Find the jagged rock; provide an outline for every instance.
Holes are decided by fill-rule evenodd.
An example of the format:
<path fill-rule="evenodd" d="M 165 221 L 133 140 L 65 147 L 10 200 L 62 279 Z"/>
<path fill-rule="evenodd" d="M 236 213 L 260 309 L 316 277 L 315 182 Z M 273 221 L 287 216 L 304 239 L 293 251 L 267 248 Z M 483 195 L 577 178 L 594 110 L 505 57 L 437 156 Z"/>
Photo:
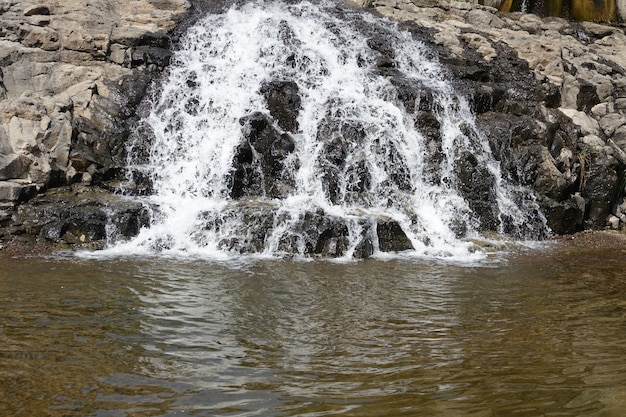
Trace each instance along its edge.
<path fill-rule="evenodd" d="M 494 190 L 495 179 L 484 164 L 481 164 L 476 157 L 471 153 L 466 151 L 461 153 L 456 162 L 455 171 L 460 193 L 465 199 L 475 215 L 479 218 L 480 222 L 481 230 L 487 230 L 496 231 L 499 225 L 498 214 L 495 208 L 497 205 Z"/>
<path fill-rule="evenodd" d="M 261 93 L 266 97 L 268 108 L 272 117 L 276 120 L 278 124 L 283 130 L 294 133 L 298 132 L 298 123 L 297 119 L 301 105 L 301 99 L 299 95 L 299 90 L 297 84 L 292 81 L 272 81 L 264 84 L 261 88 Z"/>
<path fill-rule="evenodd" d="M 102 191 L 77 188 L 68 189 L 58 188 L 44 196 L 38 196 L 25 205 L 20 206 L 14 216 L 13 227 L 17 234 L 31 235 L 45 241 L 70 244 L 104 244 L 107 240 L 112 241 L 129 238 L 137 235 L 141 227 L 146 226 L 149 221 L 149 215 L 147 210 L 141 203 L 127 200 Z"/>
<path fill-rule="evenodd" d="M 366 259 L 370 257 L 374 254 L 374 247 L 371 236 L 365 236 L 356 246 L 353 252 L 353 257 L 356 259 Z"/>
<path fill-rule="evenodd" d="M 243 130 L 243 139 L 235 154 L 233 161 L 233 173 L 231 177 L 230 196 L 235 199 L 247 196 L 267 196 L 276 198 L 285 197 L 294 186 L 293 169 L 289 169 L 288 160 L 295 148 L 294 141 L 289 135 L 276 130 L 269 117 L 260 112 L 256 112 L 239 120 Z M 290 163 L 298 164 L 295 160 Z"/>
<path fill-rule="evenodd" d="M 145 0 L 130 3 L 118 0 L 103 0 L 96 2 L 52 2 L 27 6 L 20 10 L 19 6 L 5 8 L 0 22 L 3 44 L 0 60 L 2 67 L 0 80 L 0 135 L 0 148 L 9 145 L 13 151 L 6 153 L 0 166 L 4 178 L 29 179 L 44 189 L 50 181 L 71 181 L 84 175 L 93 162 L 98 166 L 98 173 L 120 165 L 122 160 L 120 143 L 126 138 L 135 116 L 135 106 L 144 95 L 149 81 L 145 74 L 146 70 L 162 68 L 168 64 L 171 54 L 167 34 L 182 17 L 189 6 L 186 0 L 168 0 L 153 4 Z M 119 61 L 109 54 L 128 56 L 128 60 Z M 20 153 L 21 157 L 12 157 L 12 152 Z"/>
<path fill-rule="evenodd" d="M 36 194 L 37 191 L 36 186 L 25 181 L 15 180 L 11 180 L 7 181 L 0 181 L 0 206 L 6 206 L 8 205 L 13 206 L 23 201 L 25 201 L 31 198 Z"/>
<path fill-rule="evenodd" d="M 360 4 L 406 24 L 447 66 L 459 92 L 467 98 L 507 180 L 533 190 L 550 226 L 558 233 L 571 233 L 583 227 L 602 227 L 617 197 L 618 183 L 624 168 L 609 142 L 626 151 L 626 52 L 626 36 L 622 27 L 587 23 L 575 24 L 559 18 L 546 18 L 523 13 L 499 13 L 494 8 L 470 3 L 429 0 L 359 0 Z M 136 123 L 137 107 L 151 80 L 149 74 L 169 64 L 169 34 L 189 6 L 187 0 L 63 2 L 55 1 L 28 6 L 15 2 L 1 4 L 0 93 L 0 177 L 12 205 L 29 197 L 34 190 L 76 182 L 98 182 L 120 172 L 125 161 L 124 144 Z M 298 86 L 287 80 L 274 80 L 263 86 L 271 117 L 257 114 L 241 119 L 246 136 L 236 153 L 231 193 L 235 198 L 261 196 L 285 197 L 294 185 L 289 169 L 298 165 L 293 156 L 294 139 L 281 131 L 296 132 L 300 101 Z M 364 37 L 378 56 L 366 65 L 398 88 L 398 99 L 407 110 L 415 112 L 420 132 L 428 139 L 426 176 L 433 183 L 440 181 L 441 134 L 427 88 L 401 76 L 387 38 L 369 31 Z M 331 203 L 360 194 L 371 185 L 369 166 L 358 158 L 347 164 L 347 155 L 360 145 L 362 127 L 357 123 L 337 125 L 331 114 L 319 130 L 324 146 L 321 163 Z M 476 212 L 489 213 L 488 182 L 493 180 L 478 162 L 463 154 L 458 163 L 459 188 Z M 312 216 L 311 223 L 330 231 L 325 239 L 310 238 L 310 253 L 340 254 L 344 248 L 341 225 Z M 402 250 L 409 247 L 400 226 L 377 224 L 381 249 Z M 411 190 L 411 183 L 402 172 L 403 161 L 391 143 L 387 145 L 388 163 L 398 167 L 390 180 L 398 190 Z M 83 224 L 95 225 L 86 235 L 77 222 L 71 235 L 91 239 L 102 237 L 100 213 L 86 210 Z M 365 235 L 355 251 L 361 257 L 371 256 L 372 238 Z M 60 224 L 51 225 L 44 234 L 60 240 L 69 228 Z M 479 214 L 483 228 L 492 229 L 498 225 L 493 214 Z M 150 185 L 139 177 L 138 193 L 150 193 Z M 344 187 L 337 178 L 352 176 L 351 187 Z M 24 194 L 12 188 L 15 180 L 24 187 Z"/>
<path fill-rule="evenodd" d="M 413 250 L 414 248 L 412 243 L 398 222 L 390 220 L 391 221 L 381 220 L 377 222 L 376 231 L 378 238 L 380 252 L 399 252 L 407 250 Z"/>
<path fill-rule="evenodd" d="M 170 62 L 169 34 L 182 19 L 190 5 L 187 0 L 139 1 L 103 0 L 84 2 L 55 0 L 50 2 L 26 5 L 19 2 L 1 3 L 0 8 L 0 67 L 0 201 L 3 210 L 2 222 L 22 234 L 25 229 L 10 222 L 12 207 L 23 203 L 41 191 L 79 181 L 90 183 L 120 178 L 121 168 L 125 163 L 125 143 L 137 119 L 137 106 L 144 96 L 153 76 Z M 48 217 L 56 219 L 36 233 L 54 240 L 84 242 L 103 239 L 105 204 L 95 203 L 88 207 L 75 200 L 57 198 L 46 206 L 22 206 L 24 210 L 33 210 L 32 225 Z M 118 210 L 113 224 L 126 236 L 136 233 L 136 208 Z M 76 207 L 77 218 L 68 214 L 72 206 Z"/>
<path fill-rule="evenodd" d="M 479 114 L 479 125 L 486 135 L 507 179 L 533 189 L 548 221 L 555 232 L 571 233 L 585 227 L 601 228 L 615 200 L 618 174 L 624 169 L 605 142 L 611 137 L 619 148 L 626 151 L 626 130 L 622 121 L 626 113 L 621 106 L 626 89 L 626 35 L 623 28 L 588 22 L 578 24 L 554 17 L 545 17 L 524 13 L 496 13 L 495 9 L 467 3 L 432 2 L 427 5 L 417 1 L 376 0 L 371 5 L 376 11 L 390 18 L 409 23 L 408 27 L 436 49 L 440 58 L 453 71 L 456 89 L 467 97 L 475 113 Z M 590 168 L 581 179 L 581 146 L 593 148 Z M 564 215 L 568 220 L 559 220 Z"/>

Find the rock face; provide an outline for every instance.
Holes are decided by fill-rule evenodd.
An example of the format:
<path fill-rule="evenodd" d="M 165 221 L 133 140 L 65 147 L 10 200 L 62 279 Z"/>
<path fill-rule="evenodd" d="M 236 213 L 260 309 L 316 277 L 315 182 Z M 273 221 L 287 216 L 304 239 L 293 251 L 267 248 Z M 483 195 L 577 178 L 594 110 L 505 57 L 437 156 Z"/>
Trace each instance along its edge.
<path fill-rule="evenodd" d="M 170 61 L 169 34 L 186 13 L 189 3 L 185 0 L 148 1 L 98 0 L 88 2 L 53 0 L 39 3 L 10 1 L 0 3 L 0 220 L 7 220 L 17 205 L 47 188 L 76 183 L 88 184 L 111 179 L 118 175 L 125 162 L 125 141 L 137 116 L 137 106 L 145 94 L 153 74 L 157 74 Z"/>
<path fill-rule="evenodd" d="M 0 188 L 24 186 L 25 195 L 33 186 L 38 189 L 77 182 L 87 183 L 115 175 L 115 170 L 124 164 L 124 143 L 130 127 L 136 116 L 136 108 L 150 82 L 149 75 L 168 64 L 170 56 L 168 34 L 183 16 L 189 6 L 186 0 L 147 1 L 99 0 L 87 2 L 53 0 L 39 3 L 23 2 L 0 2 Z M 5 208 L 19 202 L 21 193 L 16 192 L 1 201 Z"/>
<path fill-rule="evenodd" d="M 625 162 L 616 158 L 616 148 L 626 152 L 626 38 L 623 28 L 587 22 L 575 23 L 553 17 L 541 18 L 533 14 L 515 13 L 501 13 L 495 8 L 456 1 L 402 0 L 373 0 L 359 3 L 403 24 L 435 49 L 441 61 L 447 65 L 459 91 L 468 98 L 478 116 L 478 121 L 506 175 L 513 183 L 533 188 L 550 227 L 557 233 L 571 233 L 587 228 L 603 228 L 611 218 L 611 227 L 622 227 L 626 218 L 617 208 L 622 201 Z M 468 189 L 468 194 L 477 195 L 488 189 L 472 179 L 466 183 L 477 189 Z M 488 209 L 489 195 L 485 195 L 478 200 Z M 460 165 L 472 168 L 471 161 L 462 161 Z"/>
<path fill-rule="evenodd" d="M 126 160 L 125 143 L 138 117 L 138 107 L 153 77 L 168 65 L 171 56 L 169 35 L 190 8 L 188 0 L 95 0 L 87 2 L 52 0 L 43 3 L 0 1 L 0 224 L 7 231 L 1 237 L 32 235 L 50 242 L 94 244 L 113 237 L 133 236 L 149 217 L 141 207 L 97 192 L 96 186 L 120 177 Z M 460 95 L 466 96 L 478 118 L 478 124 L 509 182 L 534 189 L 541 213 L 555 233 L 572 233 L 586 228 L 621 227 L 626 223 L 626 204 L 623 199 L 626 158 L 626 37 L 623 28 L 522 13 L 501 13 L 494 7 L 447 0 L 356 0 L 359 5 L 402 23 L 437 54 L 447 67 Z M 286 174 L 299 163 L 294 156 L 292 134 L 297 133 L 301 105 L 297 84 L 271 79 L 262 88 L 269 114 L 255 112 L 240 120 L 244 136 L 233 161 L 231 197 L 241 200 L 258 196 L 285 197 L 293 184 Z M 457 162 L 458 186 L 485 230 L 494 230 L 499 220 L 493 210 L 492 179 L 468 152 Z M 372 36 L 368 45 L 382 54 L 375 71 L 388 75 L 401 90 L 400 97 L 407 108 L 414 108 L 421 133 L 436 139 L 440 127 L 428 106 L 428 90 L 411 84 L 394 73 L 394 58 L 383 40 Z M 311 213 L 300 225 L 305 232 L 307 253 L 341 257 L 347 248 L 345 224 L 323 213 Z M 376 246 L 368 230 L 376 230 L 381 251 L 400 251 L 413 248 L 400 226 L 383 220 L 367 226 L 353 256 L 369 257 Z M 318 133 L 327 138 L 325 171 L 331 200 L 336 197 L 337 189 L 332 180 L 344 165 L 346 150 L 334 139 L 332 118 Z M 366 169 L 354 166 L 354 195 L 370 181 Z M 441 175 L 435 139 L 428 161 L 433 182 Z M 230 1 L 197 0 L 199 9 L 223 9 Z M 344 126 L 340 134 L 358 143 L 360 126 Z M 260 238 L 253 233 L 251 242 L 223 242 L 228 248 L 246 248 Z M 401 171 L 392 179 L 401 190 L 412 187 Z M 389 163 L 401 167 L 404 161 L 391 148 Z M 246 214 L 251 222 L 264 222 L 257 211 Z M 616 2 L 622 18 L 625 10 L 622 0 Z M 77 207 L 71 217 L 63 207 Z M 503 2 L 489 1 L 483 3 L 498 6 Z M 120 220 L 111 222 L 111 212 Z M 33 198 L 49 188 L 48 194 Z M 285 248 L 296 243 L 284 241 Z M 92 185 L 91 192 L 81 187 Z M 149 183 L 143 192 L 150 193 Z"/>

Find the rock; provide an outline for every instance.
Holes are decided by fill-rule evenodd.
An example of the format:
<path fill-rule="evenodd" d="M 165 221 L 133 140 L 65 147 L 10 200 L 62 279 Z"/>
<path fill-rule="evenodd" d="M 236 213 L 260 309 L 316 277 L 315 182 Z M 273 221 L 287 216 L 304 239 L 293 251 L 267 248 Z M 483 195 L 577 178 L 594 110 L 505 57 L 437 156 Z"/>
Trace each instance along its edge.
<path fill-rule="evenodd" d="M 378 237 L 379 249 L 383 252 L 399 252 L 407 250 L 413 250 L 414 246 L 398 222 L 390 220 L 379 220 L 376 227 L 376 232 Z"/>
<path fill-rule="evenodd" d="M 14 226 L 18 234 L 24 234 L 33 236 L 45 241 L 75 245 L 92 244 L 100 247 L 107 242 L 133 237 L 139 232 L 140 228 L 147 225 L 149 220 L 148 210 L 140 203 L 126 200 L 122 197 L 114 196 L 103 190 L 79 188 L 58 188 L 43 196 L 39 196 L 33 199 L 28 204 L 19 206 L 14 217 Z"/>
<path fill-rule="evenodd" d="M 353 257 L 356 259 L 366 259 L 370 257 L 374 254 L 374 247 L 371 236 L 365 236 L 356 246 L 353 252 Z"/>
<path fill-rule="evenodd" d="M 124 159 L 121 143 L 127 136 L 135 116 L 135 107 L 144 95 L 149 81 L 144 72 L 157 69 L 167 66 L 170 57 L 168 33 L 183 16 L 189 6 L 185 0 L 166 0 L 152 4 L 144 0 L 134 1 L 132 6 L 121 0 L 104 0 L 96 2 L 61 2 L 48 5 L 36 4 L 24 8 L 21 15 L 16 8 L 6 8 L 0 28 L 4 42 L 0 56 L 3 69 L 0 79 L 0 96 L 6 98 L 0 102 L 0 149 L 9 146 L 13 149 L 6 153 L 0 168 L 4 179 L 29 178 L 45 188 L 52 179 L 65 178 L 67 182 L 76 176 L 65 174 L 73 170 L 82 175 L 92 162 L 98 165 L 97 179 L 100 174 L 120 165 Z M 130 79 L 142 81 L 142 88 L 127 88 Z M 119 30 L 127 34 L 123 37 L 111 35 Z M 120 54 L 129 57 L 126 61 L 118 59 Z M 112 61 L 106 60 L 109 54 L 114 54 Z M 14 152 L 21 156 L 9 156 Z M 119 104 L 111 105 L 116 99 Z"/>
<path fill-rule="evenodd" d="M 125 144 L 138 118 L 137 108 L 151 81 L 170 62 L 169 34 L 185 15 L 190 5 L 186 0 L 147 1 L 98 0 L 92 2 L 58 1 L 20 6 L 17 2 L 0 3 L 0 67 L 0 202 L 3 225 L 25 236 L 31 236 L 29 230 L 38 229 L 37 236 L 61 242 L 84 243 L 104 239 L 105 202 L 86 205 L 71 199 L 53 198 L 48 206 L 40 200 L 27 203 L 39 191 L 55 194 L 54 188 L 81 181 L 97 184 L 122 178 L 122 167 L 126 164 Z M 134 234 L 138 207 L 115 212 L 118 220 L 113 221 L 122 235 Z M 22 213 L 32 210 L 31 226 L 24 228 L 10 218 L 15 206 L 21 204 Z M 57 219 L 38 228 L 34 225 L 46 218 Z M 75 207 L 78 218 L 70 220 L 67 213 Z"/>
<path fill-rule="evenodd" d="M 34 196 L 37 192 L 36 186 L 27 181 L 13 180 L 7 181 L 0 181 L 0 205 L 5 206 L 9 205 L 14 206 L 21 202 L 28 200 Z"/>
<path fill-rule="evenodd" d="M 297 84 L 291 81 L 272 81 L 262 85 L 261 92 L 265 97 L 267 101 L 268 108 L 272 117 L 276 120 L 279 126 L 286 131 L 294 133 L 298 132 L 298 124 L 297 119 L 301 105 L 301 101 Z"/>
<path fill-rule="evenodd" d="M 35 5 L 31 6 L 27 6 L 24 10 L 24 15 L 26 16 L 43 15 L 50 15 L 50 10 L 47 6 L 43 5 Z"/>
<path fill-rule="evenodd" d="M 293 174 L 295 169 L 289 169 L 290 165 L 299 163 L 289 158 L 295 148 L 294 141 L 288 134 L 280 133 L 272 124 L 272 119 L 260 112 L 256 112 L 240 119 L 244 137 L 235 154 L 233 162 L 234 168 L 231 180 L 230 193 L 231 197 L 236 199 L 246 196 L 267 196 L 276 198 L 286 197 L 293 188 L 294 184 Z"/>
<path fill-rule="evenodd" d="M 495 180 L 485 165 L 480 163 L 474 154 L 464 150 L 456 161 L 455 172 L 458 184 L 457 184 L 460 194 L 464 197 L 472 211 L 480 220 L 480 224 L 481 230 L 489 231 L 497 231 L 499 224 L 496 199 L 494 192 L 494 186 Z"/>
<path fill-rule="evenodd" d="M 607 137 L 612 137 L 617 130 L 622 126 L 626 125 L 626 116 L 616 113 L 612 113 L 600 118 L 599 123 L 600 127 L 606 136 Z"/>
<path fill-rule="evenodd" d="M 624 28 L 587 22 L 573 24 L 563 19 L 522 13 L 497 13 L 496 9 L 469 2 L 446 2 L 434 0 L 356 0 L 362 6 L 399 21 L 424 42 L 446 67 L 459 93 L 466 97 L 507 181 L 529 192 L 518 198 L 537 202 L 556 233 L 572 233 L 584 227 L 601 228 L 618 198 L 619 178 L 624 168 L 616 149 L 626 150 L 626 53 Z M 44 190 L 81 181 L 97 184 L 120 178 L 126 160 L 125 143 L 137 131 L 138 107 L 152 79 L 170 62 L 170 35 L 190 7 L 186 0 L 100 0 L 80 3 L 72 1 L 21 5 L 15 2 L 0 3 L 0 196 L 4 194 L 3 212 L 31 197 L 35 190 Z M 270 80 L 261 89 L 266 98 L 269 115 L 252 111 L 241 120 L 245 137 L 236 152 L 230 195 L 239 200 L 260 196 L 283 198 L 294 188 L 293 168 L 297 167 L 292 136 L 299 128 L 297 120 L 301 106 L 298 86 L 288 80 Z M 427 140 L 425 177 L 433 184 L 441 181 L 441 131 L 429 88 L 401 75 L 388 38 L 364 27 L 364 39 L 376 54 L 371 70 L 397 87 L 400 103 L 415 115 L 416 125 Z M 319 127 L 319 140 L 324 144 L 320 160 L 330 202 L 356 198 L 372 184 L 370 168 L 361 158 L 349 158 L 362 143 L 363 124 L 358 121 L 341 124 L 330 115 Z M 478 216 L 482 229 L 508 229 L 510 223 L 493 212 L 489 184 L 495 180 L 471 153 L 460 153 L 455 168 L 460 179 L 455 185 Z M 79 243 L 101 239 L 103 219 L 99 202 L 83 207 L 79 221 L 70 222 L 59 212 L 37 210 L 37 216 L 51 216 L 58 220 L 38 229 L 40 238 Z M 308 252 L 315 255 L 341 256 L 347 250 L 341 222 L 317 211 L 302 222 Z M 374 220 L 381 250 L 405 250 L 413 246 L 397 222 Z M 394 169 L 389 184 L 402 191 L 413 190 L 401 156 L 391 143 L 385 150 Z M 373 253 L 375 235 L 373 230 L 361 236 L 354 255 L 366 258 Z M 150 179 L 135 173 L 136 194 L 151 193 Z M 223 242 L 228 247 L 255 250 L 257 242 Z M 302 237 L 285 237 L 284 246 L 303 244 Z M 57 199 L 55 204 L 77 205 L 76 201 Z M 260 215 L 249 212 L 251 222 L 260 221 Z M 351 177 L 348 188 L 338 178 Z M 2 223 L 11 217 L 2 213 Z M 255 241 L 266 235 L 255 233 Z M 308 230 L 319 226 L 321 233 Z M 619 13 L 625 9 L 618 0 Z"/>
<path fill-rule="evenodd" d="M 619 229 L 620 223 L 620 218 L 617 217 L 613 215 L 609 215 L 606 220 L 606 222 L 607 226 L 614 230 L 615 230 Z"/>

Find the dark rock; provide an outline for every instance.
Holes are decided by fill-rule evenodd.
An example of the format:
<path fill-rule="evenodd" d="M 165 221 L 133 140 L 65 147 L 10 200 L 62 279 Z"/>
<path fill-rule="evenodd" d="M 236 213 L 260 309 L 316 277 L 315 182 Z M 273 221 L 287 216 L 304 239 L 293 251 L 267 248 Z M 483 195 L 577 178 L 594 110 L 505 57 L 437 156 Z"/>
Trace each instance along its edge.
<path fill-rule="evenodd" d="M 162 47 L 150 46 L 138 46 L 131 49 L 130 57 L 128 65 L 133 68 L 145 65 L 153 65 L 160 69 L 164 68 L 168 65 L 173 54 L 170 50 Z"/>
<path fill-rule="evenodd" d="M 372 256 L 374 252 L 374 247 L 372 239 L 370 236 L 365 236 L 356 246 L 353 253 L 353 257 L 357 259 L 366 259 Z"/>
<path fill-rule="evenodd" d="M 271 119 L 262 113 L 256 112 L 239 120 L 243 128 L 243 140 L 237 149 L 233 160 L 234 168 L 230 182 L 230 196 L 236 199 L 246 196 L 259 196 L 264 195 L 275 198 L 286 197 L 294 187 L 294 181 L 293 174 L 296 169 L 287 169 L 287 160 L 295 149 L 295 141 L 287 134 L 281 134 L 271 125 Z"/>
<path fill-rule="evenodd" d="M 320 255 L 324 257 L 339 257 L 344 255 L 349 243 L 348 236 L 348 229 L 343 219 L 337 217 L 326 215 L 322 212 L 318 212 L 313 213 L 309 212 L 305 214 L 296 230 L 300 231 L 304 240 L 305 254 L 310 255 Z"/>
<path fill-rule="evenodd" d="M 480 221 L 481 230 L 486 230 L 497 231 L 499 225 L 497 204 L 494 185 L 496 180 L 484 164 L 480 163 L 474 154 L 464 150 L 459 156 L 455 164 L 455 172 L 457 180 L 457 188 L 468 204 L 471 209 Z"/>
<path fill-rule="evenodd" d="M 294 133 L 298 131 L 298 115 L 301 108 L 301 99 L 299 95 L 299 89 L 296 83 L 292 81 L 272 81 L 264 84 L 261 88 L 261 92 L 267 100 L 267 104 L 270 114 L 277 122 L 280 127 L 286 131 Z"/>
<path fill-rule="evenodd" d="M 35 6 L 30 6 L 25 8 L 24 10 L 24 14 L 25 16 L 46 15 L 50 15 L 50 11 L 48 7 L 44 5 L 33 5 Z"/>
<path fill-rule="evenodd" d="M 577 109 L 580 111 L 589 112 L 595 105 L 601 103 L 595 86 L 587 82 L 580 80 L 580 88 L 577 97 Z"/>
<path fill-rule="evenodd" d="M 109 241 L 129 238 L 138 234 L 141 227 L 147 226 L 149 222 L 148 210 L 141 204 L 118 197 L 103 191 L 82 189 L 58 188 L 45 195 L 39 196 L 20 206 L 14 216 L 12 227 L 17 230 L 16 234 L 25 234 L 45 240 L 57 243 L 76 244 L 96 244 L 103 245 Z"/>
<path fill-rule="evenodd" d="M 585 215 L 585 202 L 583 198 L 579 196 L 573 196 L 565 200 L 560 202 L 544 197 L 539 201 L 546 218 L 547 224 L 554 233 L 561 234 L 569 234 L 578 232 L 583 230 L 583 222 Z"/>
<path fill-rule="evenodd" d="M 414 248 L 410 240 L 397 222 L 392 220 L 385 221 L 380 219 L 377 224 L 376 230 L 378 238 L 380 251 L 385 252 L 399 252 L 407 250 L 413 250 Z"/>
<path fill-rule="evenodd" d="M 610 214 L 614 201 L 616 201 L 619 188 L 619 175 L 611 164 L 597 156 L 593 155 L 590 159 L 590 164 L 585 168 L 589 174 L 584 182 L 581 190 L 581 194 L 587 202 L 587 210 L 585 222 L 585 228 L 599 229 L 604 227 L 608 215 Z"/>

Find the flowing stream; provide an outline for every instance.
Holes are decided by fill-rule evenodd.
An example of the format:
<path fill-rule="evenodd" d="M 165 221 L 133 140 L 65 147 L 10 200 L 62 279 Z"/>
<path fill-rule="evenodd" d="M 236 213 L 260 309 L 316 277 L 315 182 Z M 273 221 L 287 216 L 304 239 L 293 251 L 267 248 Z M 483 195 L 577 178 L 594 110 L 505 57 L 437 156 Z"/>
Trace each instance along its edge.
<path fill-rule="evenodd" d="M 456 95 L 441 66 L 424 45 L 393 24 L 359 11 L 309 3 L 257 2 L 234 7 L 221 14 L 210 14 L 188 30 L 144 125 L 152 140 L 143 134 L 133 143 L 129 165 L 137 178 L 148 178 L 151 192 L 145 203 L 154 209 L 153 223 L 131 242 L 109 249 L 114 254 L 169 253 L 221 258 L 242 254 L 264 257 L 309 257 L 362 258 L 396 252 L 412 256 L 473 260 L 485 256 L 473 242 L 485 231 L 531 240 L 546 234 L 546 225 L 530 193 L 511 187 L 501 177 L 499 166 L 477 128 L 466 100 Z"/>

